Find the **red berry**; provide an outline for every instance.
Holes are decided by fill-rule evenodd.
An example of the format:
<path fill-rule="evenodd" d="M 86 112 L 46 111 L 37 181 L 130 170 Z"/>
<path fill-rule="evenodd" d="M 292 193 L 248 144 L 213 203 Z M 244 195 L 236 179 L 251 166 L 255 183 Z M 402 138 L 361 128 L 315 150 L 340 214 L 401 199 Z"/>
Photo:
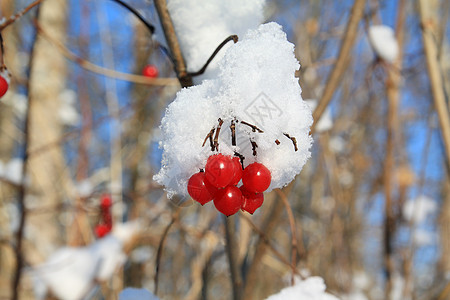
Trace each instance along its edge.
<path fill-rule="evenodd" d="M 112 200 L 110 195 L 108 194 L 104 194 L 103 196 L 102 194 L 101 200 L 101 204 L 100 204 L 102 209 L 106 209 L 111 207 L 112 205 Z"/>
<path fill-rule="evenodd" d="M 95 228 L 95 235 L 99 238 L 101 238 L 107 234 L 111 231 L 111 229 L 108 225 L 102 224 L 98 224 Z"/>
<path fill-rule="evenodd" d="M 234 168 L 234 176 L 230 184 L 233 185 L 237 185 L 241 179 L 242 177 L 243 171 L 241 163 L 239 158 L 237 157 L 233 157 L 232 162 L 233 160 Z"/>
<path fill-rule="evenodd" d="M 188 182 L 188 187 L 187 187 L 189 195 L 196 201 L 203 205 L 212 200 L 217 192 L 217 189 L 210 184 L 205 178 L 205 172 L 200 172 L 191 176 Z"/>
<path fill-rule="evenodd" d="M 142 73 L 142 75 L 150 78 L 154 78 L 158 77 L 159 72 L 157 67 L 153 65 L 147 65 L 143 68 Z"/>
<path fill-rule="evenodd" d="M 0 74 L 0 97 L 3 97 L 7 91 L 9 87 L 7 80 L 2 76 Z"/>
<path fill-rule="evenodd" d="M 271 181 L 271 176 L 270 172 L 263 164 L 255 162 L 249 165 L 244 169 L 242 177 L 243 184 L 246 188 L 248 190 L 255 193 L 261 193 L 265 191 L 270 185 Z"/>
<path fill-rule="evenodd" d="M 234 177 L 235 171 L 234 162 L 230 156 L 225 156 L 221 154 L 215 154 L 217 155 L 210 156 L 207 161 L 205 168 L 205 172 L 206 180 L 214 186 L 218 188 L 223 188 L 231 183 Z"/>
<path fill-rule="evenodd" d="M 235 186 L 227 186 L 227 187 L 219 191 L 214 200 L 214 204 L 218 211 L 228 216 L 232 215 L 239 211 L 242 206 L 243 202 L 243 198 L 240 189 Z"/>
<path fill-rule="evenodd" d="M 244 201 L 242 206 L 242 210 L 246 211 L 252 214 L 262 205 L 264 200 L 264 196 L 263 193 L 254 193 L 249 191 L 244 187 L 246 186 L 241 186 L 240 189 L 242 193 Z"/>

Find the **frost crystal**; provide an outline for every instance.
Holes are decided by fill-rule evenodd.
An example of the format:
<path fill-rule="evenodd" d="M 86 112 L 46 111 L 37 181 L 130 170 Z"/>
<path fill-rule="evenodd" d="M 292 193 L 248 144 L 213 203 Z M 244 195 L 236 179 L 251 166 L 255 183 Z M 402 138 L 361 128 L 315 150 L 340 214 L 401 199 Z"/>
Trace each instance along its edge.
<path fill-rule="evenodd" d="M 374 25 L 369 28 L 368 32 L 369 40 L 374 50 L 379 57 L 386 61 L 391 63 L 397 58 L 399 50 L 397 41 L 393 29 L 387 26 L 383 25 Z"/>
<path fill-rule="evenodd" d="M 205 138 L 213 127 L 217 127 L 219 118 L 223 120 L 222 128 L 218 137 L 219 151 L 226 155 L 233 155 L 235 151 L 245 157 L 244 166 L 257 161 L 264 164 L 271 172 L 273 182 L 267 191 L 287 185 L 299 173 L 309 157 L 312 140 L 309 131 L 312 121 L 311 110 L 301 97 L 301 89 L 294 75 L 299 68 L 299 64 L 294 55 L 294 45 L 288 42 L 281 26 L 275 23 L 261 24 L 258 29 L 249 31 L 246 36 L 227 50 L 219 64 L 219 74 L 217 78 L 205 81 L 200 85 L 181 90 L 174 101 L 168 107 L 161 125 L 163 140 L 159 143 L 163 150 L 162 169 L 153 177 L 157 182 L 165 186 L 170 198 L 175 192 L 187 196 L 187 182 L 190 176 L 204 167 L 208 157 L 213 154 L 208 142 L 202 147 Z M 230 124 L 236 119 L 236 146 L 232 146 Z M 298 151 L 294 150 L 293 141 L 284 134 L 295 137 Z M 256 126 L 264 132 L 255 131 L 243 122 Z M 257 155 L 253 156 L 252 142 L 257 145 L 256 151 Z"/>

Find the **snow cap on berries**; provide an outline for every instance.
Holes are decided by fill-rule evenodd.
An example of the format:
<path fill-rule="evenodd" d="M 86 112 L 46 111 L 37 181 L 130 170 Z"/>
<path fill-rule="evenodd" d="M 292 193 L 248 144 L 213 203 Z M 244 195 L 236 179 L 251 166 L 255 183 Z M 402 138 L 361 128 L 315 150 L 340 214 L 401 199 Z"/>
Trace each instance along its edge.
<path fill-rule="evenodd" d="M 219 64 L 219 74 L 217 78 L 205 81 L 200 85 L 181 90 L 167 109 L 161 125 L 163 140 L 159 143 L 163 150 L 162 169 L 153 177 L 157 182 L 164 185 L 170 197 L 176 193 L 187 195 L 187 183 L 191 175 L 204 168 L 208 157 L 218 152 L 212 152 L 208 140 L 202 148 L 203 142 L 211 129 L 218 126 L 218 118 L 224 121 L 218 137 L 219 152 L 225 155 L 233 155 L 235 151 L 245 156 L 244 167 L 256 161 L 263 164 L 271 171 L 272 181 L 267 191 L 287 185 L 300 172 L 310 155 L 311 138 L 309 132 L 312 121 L 311 110 L 301 97 L 301 89 L 294 73 L 300 66 L 294 55 L 294 45 L 289 43 L 280 25 L 276 23 L 261 24 L 256 30 L 251 30 L 235 44 L 228 48 Z M 236 121 L 236 146 L 232 146 L 230 125 L 232 121 Z M 251 141 L 258 146 L 254 157 Z M 259 132 L 243 122 L 253 125 L 264 132 Z M 295 152 L 294 141 L 287 136 L 295 138 L 298 149 Z"/>

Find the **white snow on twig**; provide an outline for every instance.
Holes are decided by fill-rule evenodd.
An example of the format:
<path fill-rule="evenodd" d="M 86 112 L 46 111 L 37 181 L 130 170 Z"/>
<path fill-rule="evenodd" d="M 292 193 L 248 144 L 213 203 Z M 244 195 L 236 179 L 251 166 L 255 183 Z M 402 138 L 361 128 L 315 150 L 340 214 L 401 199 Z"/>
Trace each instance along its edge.
<path fill-rule="evenodd" d="M 383 25 L 372 25 L 368 30 L 369 41 L 371 45 L 377 56 L 386 61 L 390 63 L 394 62 L 398 55 L 399 51 L 399 47 L 393 30 L 391 27 Z"/>

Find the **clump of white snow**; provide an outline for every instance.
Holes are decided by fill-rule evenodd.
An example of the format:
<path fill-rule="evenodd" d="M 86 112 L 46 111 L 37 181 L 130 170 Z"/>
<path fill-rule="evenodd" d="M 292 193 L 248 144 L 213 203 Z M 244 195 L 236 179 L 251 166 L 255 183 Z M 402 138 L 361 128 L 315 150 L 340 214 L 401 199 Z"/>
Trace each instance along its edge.
<path fill-rule="evenodd" d="M 426 220 L 429 215 L 434 213 L 437 209 L 437 203 L 432 199 L 425 195 L 421 195 L 414 199 L 408 199 L 403 206 L 403 215 L 405 219 L 409 222 L 416 223 L 414 224 L 419 224 Z"/>
<path fill-rule="evenodd" d="M 278 293 L 270 296 L 265 300 L 296 300 L 300 299 L 315 300 L 339 300 L 335 296 L 325 292 L 326 286 L 323 279 L 320 277 L 314 276 L 316 277 L 310 277 L 304 280 L 297 279 L 295 285 L 287 287 L 283 289 Z"/>
<path fill-rule="evenodd" d="M 181 90 L 174 101 L 168 107 L 161 125 L 163 140 L 159 143 L 163 150 L 162 169 L 153 177 L 157 182 L 164 185 L 170 197 L 176 193 L 187 195 L 187 182 L 191 175 L 204 168 L 207 158 L 213 153 L 208 143 L 202 148 L 203 141 L 213 127 L 217 127 L 219 118 L 224 121 L 219 136 L 219 152 L 230 156 L 236 151 L 245 157 L 244 166 L 257 161 L 264 164 L 271 172 L 272 182 L 267 191 L 287 185 L 300 172 L 310 155 L 311 138 L 309 132 L 312 121 L 311 110 L 301 97 L 301 89 L 294 75 L 300 66 L 294 55 L 294 45 L 288 42 L 281 26 L 275 23 L 262 24 L 257 30 L 251 30 L 237 43 L 228 49 L 220 63 L 220 73 L 217 78 L 205 81 L 200 85 Z M 236 120 L 236 146 L 232 146 L 230 125 L 232 120 Z M 287 133 L 296 140 L 299 151 L 295 151 L 293 142 L 283 134 Z M 264 132 L 255 132 L 241 120 L 256 126 Z M 257 155 L 253 156 L 250 140 L 257 144 Z"/>
<path fill-rule="evenodd" d="M 77 95 L 73 90 L 66 89 L 61 93 L 59 97 L 61 101 L 59 111 L 59 118 L 62 124 L 69 126 L 75 126 L 80 122 L 81 118 L 75 106 L 76 105 Z"/>
<path fill-rule="evenodd" d="M 146 289 L 130 288 L 125 288 L 119 295 L 119 300 L 138 300 L 136 299 L 143 300 L 159 300 L 159 298 L 152 293 Z"/>
<path fill-rule="evenodd" d="M 246 33 L 248 29 L 255 29 L 263 20 L 263 8 L 266 0 L 245 0 L 247 1 L 233 0 L 226 1 L 220 0 L 210 0 L 206 1 L 198 0 L 192 0 L 188 1 L 180 0 L 169 0 L 167 5 L 180 45 L 183 55 L 186 61 L 188 71 L 193 72 L 198 71 L 206 62 L 210 56 L 217 47 L 224 39 L 233 34 L 238 35 L 240 39 Z M 208 67 L 204 75 L 194 78 L 194 83 L 200 83 L 202 79 L 216 77 L 218 69 L 217 63 L 223 55 L 225 48 L 223 48 Z M 229 47 L 234 42 L 230 42 L 224 47 Z"/>
<path fill-rule="evenodd" d="M 123 251 L 124 245 L 129 242 L 131 238 L 137 234 L 138 228 L 138 223 L 134 221 L 122 224 L 116 224 L 112 232 L 104 237 L 85 247 L 63 247 L 50 256 L 46 262 L 33 268 L 32 271 L 36 296 L 39 299 L 44 299 L 50 290 L 56 297 L 62 299 L 82 299 L 92 288 L 95 284 L 95 281 L 104 281 L 110 278 L 118 268 L 124 264 L 126 260 L 126 256 Z"/>
<path fill-rule="evenodd" d="M 398 55 L 399 51 L 399 47 L 393 30 L 391 27 L 384 25 L 374 25 L 369 27 L 368 32 L 369 41 L 371 45 L 377 56 L 386 61 L 390 63 L 394 62 Z"/>
<path fill-rule="evenodd" d="M 23 170 L 23 160 L 20 158 L 12 158 L 11 160 L 4 164 L 0 161 L 0 178 L 13 184 L 18 185 L 22 184 L 23 180 L 22 172 Z M 26 179 L 24 183 L 28 183 Z"/>

